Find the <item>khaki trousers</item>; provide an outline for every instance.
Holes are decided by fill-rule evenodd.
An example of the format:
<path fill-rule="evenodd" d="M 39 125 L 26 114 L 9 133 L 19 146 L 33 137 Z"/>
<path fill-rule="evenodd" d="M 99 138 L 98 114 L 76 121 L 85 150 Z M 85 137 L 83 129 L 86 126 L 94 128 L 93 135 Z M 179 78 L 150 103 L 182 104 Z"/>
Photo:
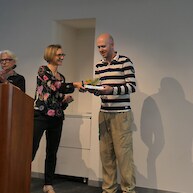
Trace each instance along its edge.
<path fill-rule="evenodd" d="M 128 112 L 114 113 L 99 112 L 99 131 L 100 149 L 100 153 L 102 165 L 103 179 L 103 186 L 102 184 L 103 193 L 116 193 L 118 189 L 117 176 L 117 166 L 119 170 L 121 178 L 121 183 L 120 183 L 122 191 L 126 193 L 134 191 L 135 185 L 134 163 L 133 158 L 133 150 L 132 131 L 131 126 L 133 122 L 133 116 L 131 111 Z"/>

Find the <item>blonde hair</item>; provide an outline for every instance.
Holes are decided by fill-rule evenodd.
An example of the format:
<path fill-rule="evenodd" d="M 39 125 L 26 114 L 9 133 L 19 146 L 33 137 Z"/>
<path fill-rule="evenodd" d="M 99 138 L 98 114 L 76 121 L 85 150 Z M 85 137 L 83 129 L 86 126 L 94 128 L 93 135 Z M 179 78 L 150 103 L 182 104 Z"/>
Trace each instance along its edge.
<path fill-rule="evenodd" d="M 15 61 L 19 60 L 18 59 L 14 53 L 12 51 L 8 50 L 4 50 L 0 51 L 0 59 L 2 59 L 2 56 L 3 54 L 7 54 L 9 57 Z"/>
<path fill-rule="evenodd" d="M 62 48 L 61 45 L 57 44 L 54 44 L 50 45 L 45 49 L 44 54 L 44 58 L 48 63 L 52 61 L 57 52 L 57 50 Z"/>

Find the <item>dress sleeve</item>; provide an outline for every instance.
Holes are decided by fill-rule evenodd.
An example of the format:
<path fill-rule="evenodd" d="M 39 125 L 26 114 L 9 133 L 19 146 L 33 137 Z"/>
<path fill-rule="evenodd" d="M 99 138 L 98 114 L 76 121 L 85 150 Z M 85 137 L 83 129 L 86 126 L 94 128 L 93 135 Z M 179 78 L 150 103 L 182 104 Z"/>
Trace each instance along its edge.
<path fill-rule="evenodd" d="M 65 82 L 61 84 L 60 91 L 61 93 L 66 94 L 73 93 L 74 92 L 74 88 L 73 83 L 65 83 Z"/>

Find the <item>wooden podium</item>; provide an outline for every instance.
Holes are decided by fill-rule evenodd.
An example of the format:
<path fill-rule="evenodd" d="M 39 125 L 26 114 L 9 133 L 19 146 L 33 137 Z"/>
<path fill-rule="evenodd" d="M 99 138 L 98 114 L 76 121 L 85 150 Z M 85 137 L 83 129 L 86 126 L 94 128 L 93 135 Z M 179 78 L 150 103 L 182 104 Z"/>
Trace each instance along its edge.
<path fill-rule="evenodd" d="M 33 105 L 33 99 L 17 88 L 11 84 L 7 83 L 2 83 L 0 86 L 0 193 L 30 193 L 31 173 L 32 146 L 33 134 L 33 112 L 34 114 Z"/>

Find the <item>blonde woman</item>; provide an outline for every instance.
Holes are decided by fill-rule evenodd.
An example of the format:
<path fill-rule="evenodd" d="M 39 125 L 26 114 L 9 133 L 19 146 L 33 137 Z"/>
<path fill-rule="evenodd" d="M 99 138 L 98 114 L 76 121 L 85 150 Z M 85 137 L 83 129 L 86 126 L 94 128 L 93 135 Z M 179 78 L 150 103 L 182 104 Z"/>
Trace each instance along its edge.
<path fill-rule="evenodd" d="M 65 78 L 62 74 L 58 72 L 58 66 L 62 65 L 63 60 L 65 56 L 60 45 L 49 45 L 45 50 L 44 55 L 47 65 L 41 66 L 38 71 L 36 92 L 35 96 L 34 109 L 34 127 L 33 150 L 33 160 L 35 156 L 38 149 L 41 138 L 45 131 L 46 137 L 46 148 L 45 171 L 45 180 L 44 184 L 43 191 L 47 193 L 55 193 L 53 186 L 53 181 L 55 170 L 57 153 L 61 136 L 62 129 L 64 117 L 64 111 L 67 107 L 69 103 L 73 101 L 72 95 L 65 95 L 74 92 L 75 87 L 80 91 L 84 91 L 84 89 L 81 82 L 66 83 Z"/>

